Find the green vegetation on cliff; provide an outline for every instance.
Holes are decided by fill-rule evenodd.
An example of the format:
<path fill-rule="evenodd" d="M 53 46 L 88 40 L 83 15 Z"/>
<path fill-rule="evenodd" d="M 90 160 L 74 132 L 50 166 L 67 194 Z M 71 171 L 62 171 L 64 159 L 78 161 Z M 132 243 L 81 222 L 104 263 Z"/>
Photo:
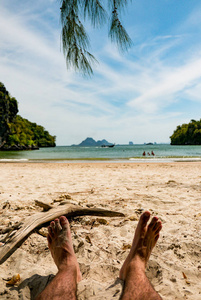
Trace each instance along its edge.
<path fill-rule="evenodd" d="M 55 142 L 56 137 L 50 135 L 48 131 L 47 131 L 41 126 L 31 122 L 23 118 L 19 115 L 17 115 L 18 111 L 18 107 L 17 100 L 11 97 L 4 85 L 0 81 L 0 150 L 12 150 L 31 149 L 35 149 L 38 147 L 53 147 L 56 145 Z"/>
<path fill-rule="evenodd" d="M 26 119 L 22 118 L 21 116 L 17 115 L 13 123 L 11 123 L 10 128 L 10 133 L 7 140 L 7 144 L 11 146 L 18 145 L 20 145 L 28 147 L 32 146 L 45 147 L 51 147 L 55 146 L 55 137 L 50 135 L 48 131 L 44 130 L 45 129 L 41 126 L 31 122 Z"/>
<path fill-rule="evenodd" d="M 11 123 L 14 119 L 18 111 L 18 107 L 17 100 L 9 95 L 9 94 L 4 85 L 0 82 L 0 146 L 4 144 L 5 143 L 9 133 L 9 127 Z"/>
<path fill-rule="evenodd" d="M 190 123 L 186 124 L 182 124 L 181 126 L 177 126 L 176 130 L 174 132 L 170 137 L 171 141 L 171 145 L 201 145 L 201 118 L 199 121 L 191 120 Z"/>

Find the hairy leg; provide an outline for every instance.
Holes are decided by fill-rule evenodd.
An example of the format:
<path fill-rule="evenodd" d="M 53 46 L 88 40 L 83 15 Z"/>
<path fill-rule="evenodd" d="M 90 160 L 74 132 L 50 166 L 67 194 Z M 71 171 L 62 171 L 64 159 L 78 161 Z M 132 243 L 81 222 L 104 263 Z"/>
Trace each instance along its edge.
<path fill-rule="evenodd" d="M 46 299 L 51 300 L 59 300 L 61 299 L 72 300 L 76 299 L 76 292 L 77 284 L 81 279 L 81 275 L 78 263 L 74 252 L 69 223 L 67 219 L 63 215 L 59 218 L 51 222 L 48 228 L 48 246 L 50 250 L 51 254 L 58 269 L 58 272 L 54 278 L 44 290 L 37 298 L 37 300 L 41 300 Z"/>
<path fill-rule="evenodd" d="M 146 210 L 141 216 L 136 229 L 131 249 L 120 271 L 119 277 L 124 281 L 124 287 L 122 295 L 121 300 L 158 300 L 162 298 L 159 295 L 154 289 L 146 276 L 145 271 L 146 266 L 152 251 L 159 237 L 159 233 L 162 228 L 161 220 L 160 222 L 157 217 L 153 217 L 149 225 L 147 225 L 150 217 L 150 213 Z"/>

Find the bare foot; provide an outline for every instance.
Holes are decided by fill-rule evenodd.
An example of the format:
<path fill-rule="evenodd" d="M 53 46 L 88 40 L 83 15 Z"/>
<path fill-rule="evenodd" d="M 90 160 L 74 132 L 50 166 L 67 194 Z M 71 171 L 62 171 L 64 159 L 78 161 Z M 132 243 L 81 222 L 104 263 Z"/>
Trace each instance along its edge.
<path fill-rule="evenodd" d="M 77 259 L 74 252 L 73 246 L 70 229 L 69 223 L 66 217 L 62 216 L 58 219 L 56 219 L 50 223 L 50 225 L 48 228 L 48 246 L 50 250 L 55 263 L 57 266 L 59 271 L 66 271 L 70 268 L 74 270 L 76 272 L 77 282 L 78 282 L 82 279 L 81 274 L 77 260 Z"/>
<path fill-rule="evenodd" d="M 141 216 L 136 229 L 131 249 L 120 271 L 119 275 L 120 279 L 125 280 L 129 269 L 132 266 L 142 269 L 144 272 L 147 263 L 151 254 L 152 250 L 156 244 L 157 241 L 159 237 L 159 233 L 162 228 L 161 220 L 160 222 L 157 217 L 153 217 L 149 225 L 147 226 L 148 221 L 150 217 L 150 212 L 146 211 Z"/>

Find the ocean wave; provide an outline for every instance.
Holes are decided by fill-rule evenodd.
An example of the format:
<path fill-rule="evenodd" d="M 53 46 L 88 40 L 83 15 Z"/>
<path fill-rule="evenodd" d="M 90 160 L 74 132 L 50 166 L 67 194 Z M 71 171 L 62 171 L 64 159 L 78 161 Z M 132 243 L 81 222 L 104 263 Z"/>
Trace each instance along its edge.
<path fill-rule="evenodd" d="M 29 161 L 29 159 L 0 159 L 0 162 L 18 162 Z"/>
<path fill-rule="evenodd" d="M 201 157 L 155 157 L 147 158 L 149 157 L 145 158 L 136 158 L 132 157 L 134 158 L 129 158 L 130 161 L 143 162 L 180 162 L 184 161 L 188 162 L 189 160 L 189 162 L 196 161 L 201 161 Z"/>

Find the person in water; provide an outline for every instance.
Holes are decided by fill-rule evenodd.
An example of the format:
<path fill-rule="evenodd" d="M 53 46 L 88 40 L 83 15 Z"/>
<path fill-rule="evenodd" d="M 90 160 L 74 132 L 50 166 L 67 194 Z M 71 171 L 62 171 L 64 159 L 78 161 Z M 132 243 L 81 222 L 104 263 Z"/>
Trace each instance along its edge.
<path fill-rule="evenodd" d="M 161 220 L 154 216 L 148 226 L 148 222 L 150 218 L 150 212 L 146 211 L 141 215 L 138 223 L 130 251 L 120 270 L 119 277 L 125 282 L 120 300 L 158 300 L 162 299 L 158 293 L 154 290 L 145 273 L 146 266 L 152 251 L 159 237 L 159 233 L 162 228 Z M 58 269 L 58 273 L 37 298 L 37 300 L 65 300 L 76 300 L 77 283 L 81 281 L 82 277 L 77 259 L 73 247 L 69 223 L 66 217 L 63 216 L 51 222 L 48 228 L 48 246 L 55 263 Z"/>

